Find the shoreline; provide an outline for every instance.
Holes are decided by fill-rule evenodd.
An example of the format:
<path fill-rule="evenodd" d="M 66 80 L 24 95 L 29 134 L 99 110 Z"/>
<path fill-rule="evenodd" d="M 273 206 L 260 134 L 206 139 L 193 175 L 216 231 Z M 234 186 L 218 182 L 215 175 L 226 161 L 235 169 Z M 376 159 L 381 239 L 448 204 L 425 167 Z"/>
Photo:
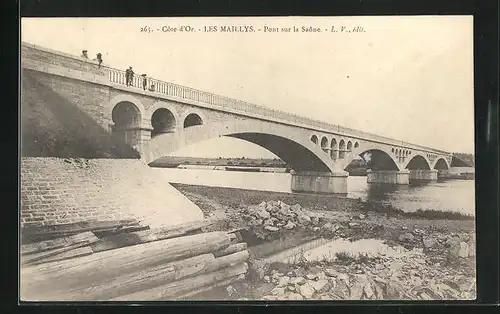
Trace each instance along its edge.
<path fill-rule="evenodd" d="M 297 194 L 178 184 L 171 184 L 201 208 L 206 218 L 218 218 L 221 222 L 213 228 L 220 230 L 240 229 L 244 241 L 248 243 L 250 251 L 259 251 L 262 245 L 269 254 L 275 246 L 277 257 L 251 257 L 250 270 L 245 281 L 227 286 L 197 297 L 210 299 L 210 295 L 223 299 L 309 300 L 380 299 L 408 300 L 415 299 L 475 298 L 475 218 L 432 212 L 411 214 L 389 208 L 384 208 L 379 204 L 353 199 L 324 195 Z M 307 252 L 290 262 L 290 257 L 281 256 L 286 251 L 302 245 L 300 239 L 325 242 L 339 241 L 355 249 L 358 242 L 374 242 L 395 254 L 355 255 L 343 250 L 333 254 L 332 260 L 318 261 L 307 259 Z M 291 217 L 281 211 L 297 211 Z M 378 293 L 363 294 L 364 288 L 367 292 L 378 289 Z M 361 287 L 355 283 L 361 280 Z M 406 292 L 407 282 L 411 283 Z M 345 277 L 348 281 L 338 280 Z M 344 284 L 344 290 L 338 290 Z"/>

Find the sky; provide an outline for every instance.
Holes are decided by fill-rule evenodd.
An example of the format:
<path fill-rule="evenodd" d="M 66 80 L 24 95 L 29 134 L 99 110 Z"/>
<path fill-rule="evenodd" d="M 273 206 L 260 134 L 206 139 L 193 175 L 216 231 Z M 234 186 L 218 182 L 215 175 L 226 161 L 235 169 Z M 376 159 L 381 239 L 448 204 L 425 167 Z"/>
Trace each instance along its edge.
<path fill-rule="evenodd" d="M 278 17 L 110 18 L 23 18 L 21 25 L 21 40 L 30 43 L 77 55 L 86 48 L 92 58 L 100 51 L 106 65 L 121 69 L 133 66 L 136 72 L 146 73 L 155 78 L 254 103 L 260 105 L 413 143 L 453 152 L 474 153 L 473 60 L 473 16 L 387 16 L 383 17 Z M 253 144 L 235 139 L 219 138 L 183 148 L 176 155 L 218 157 L 275 157 L 271 153 Z M 204 26 L 217 26 L 219 31 L 221 26 L 253 26 L 256 32 L 203 32 Z M 320 28 L 323 32 L 281 32 L 281 28 L 295 26 L 300 30 L 302 26 Z M 336 28 L 362 26 L 365 32 L 330 32 L 332 25 Z M 190 25 L 194 32 L 163 32 L 162 27 L 178 28 Z M 262 32 L 265 26 L 279 28 L 280 32 Z M 148 26 L 153 32 L 141 32 L 141 28 Z"/>

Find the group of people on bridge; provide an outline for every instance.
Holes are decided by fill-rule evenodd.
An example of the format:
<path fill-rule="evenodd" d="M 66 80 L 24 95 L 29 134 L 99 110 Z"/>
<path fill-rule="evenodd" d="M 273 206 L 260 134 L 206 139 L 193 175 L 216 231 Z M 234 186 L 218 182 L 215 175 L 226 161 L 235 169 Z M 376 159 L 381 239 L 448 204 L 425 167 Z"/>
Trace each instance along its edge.
<path fill-rule="evenodd" d="M 126 82 L 126 86 L 133 86 L 133 82 L 134 74 L 135 74 L 132 67 L 130 66 L 125 72 Z M 146 73 L 141 75 L 142 79 L 142 86 L 144 90 L 146 90 L 148 85 L 147 83 L 148 81 Z M 152 83 L 148 89 L 149 91 L 154 92 L 155 90 L 155 85 L 153 84 Z"/>
<path fill-rule="evenodd" d="M 95 60 L 94 58 L 93 61 L 97 61 L 98 63 L 98 67 L 100 68 L 103 62 L 102 55 L 101 53 L 98 53 L 97 52 Z M 88 55 L 88 51 L 86 50 L 82 50 L 82 54 L 81 57 L 85 59 L 89 59 Z"/>

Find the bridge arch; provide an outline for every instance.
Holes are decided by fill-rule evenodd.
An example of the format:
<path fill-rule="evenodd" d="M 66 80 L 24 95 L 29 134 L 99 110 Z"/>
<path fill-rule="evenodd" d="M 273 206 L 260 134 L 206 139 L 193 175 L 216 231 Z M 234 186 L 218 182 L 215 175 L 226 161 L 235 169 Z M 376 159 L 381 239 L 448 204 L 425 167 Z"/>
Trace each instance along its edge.
<path fill-rule="evenodd" d="M 314 144 L 318 144 L 318 136 L 315 134 L 313 134 L 310 139 L 312 143 L 313 142 Z"/>
<path fill-rule="evenodd" d="M 190 127 L 205 124 L 203 123 L 207 120 L 204 119 L 202 114 L 198 112 L 187 112 L 189 113 L 185 114 L 183 121 L 183 128 L 187 128 Z"/>
<path fill-rule="evenodd" d="M 346 169 L 353 160 L 358 156 L 365 160 L 370 169 L 375 170 L 401 170 L 400 164 L 398 161 L 398 157 L 392 152 L 392 148 L 396 153 L 396 149 L 389 147 L 386 145 L 363 141 L 349 153 L 343 161 L 341 165 L 342 169 Z M 370 159 L 368 163 L 366 159 Z"/>
<path fill-rule="evenodd" d="M 330 146 L 331 152 L 330 150 L 330 155 L 331 159 L 335 161 L 338 157 L 338 153 L 337 142 L 335 138 L 332 138 Z"/>
<path fill-rule="evenodd" d="M 326 153 L 327 153 L 329 148 L 328 146 L 328 142 L 329 142 L 327 137 L 325 136 L 323 136 L 321 140 L 321 149 Z"/>
<path fill-rule="evenodd" d="M 445 158 L 442 157 L 437 159 L 435 164 L 433 168 L 433 169 L 440 170 L 449 170 L 450 168 L 450 166 Z"/>
<path fill-rule="evenodd" d="M 417 154 L 412 157 L 408 162 L 405 168 L 411 170 L 418 170 L 416 169 L 425 170 L 430 170 L 431 166 L 428 160 L 423 155 Z"/>
<path fill-rule="evenodd" d="M 346 144 L 344 139 L 341 139 L 339 143 L 339 159 L 343 159 L 345 158 L 345 154 Z"/>
<path fill-rule="evenodd" d="M 203 141 L 224 136 L 241 139 L 258 145 L 270 151 L 279 157 L 297 171 L 333 172 L 336 170 L 333 163 L 327 154 L 324 153 L 320 146 L 311 141 L 311 138 L 298 129 L 292 131 L 289 127 L 266 123 L 264 122 L 258 123 L 254 121 L 243 121 L 237 120 L 230 123 L 226 122 L 219 122 L 201 125 L 195 128 L 186 128 L 182 134 L 177 133 L 161 134 L 145 144 L 141 149 L 141 158 L 148 164 L 159 158 L 166 156 L 174 152 L 183 147 Z"/>
<path fill-rule="evenodd" d="M 147 127 L 147 120 L 146 122 L 148 116 L 146 111 L 141 101 L 135 97 L 128 95 L 117 95 L 110 100 L 105 106 L 104 111 L 104 117 L 114 122 L 113 119 L 113 112 L 116 106 L 120 104 L 129 103 L 133 105 L 137 110 L 138 115 L 137 119 L 140 119 L 140 122 L 137 124 L 141 127 Z M 117 114 L 115 110 L 115 115 Z"/>

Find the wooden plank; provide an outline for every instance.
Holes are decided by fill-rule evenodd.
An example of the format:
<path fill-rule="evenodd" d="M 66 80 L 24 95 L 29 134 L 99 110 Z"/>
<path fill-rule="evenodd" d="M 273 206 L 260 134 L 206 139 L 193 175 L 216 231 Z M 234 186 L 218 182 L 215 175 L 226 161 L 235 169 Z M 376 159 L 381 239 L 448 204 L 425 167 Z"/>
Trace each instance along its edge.
<path fill-rule="evenodd" d="M 246 273 L 248 269 L 247 263 L 240 263 L 240 264 L 209 273 L 194 277 L 190 277 L 161 286 L 114 298 L 113 301 L 149 301 L 172 300 L 187 293 L 188 292 L 206 286 L 211 285 L 217 282 Z"/>
<path fill-rule="evenodd" d="M 134 245 L 183 236 L 189 232 L 208 226 L 216 222 L 213 220 L 206 220 L 202 221 L 197 221 L 179 225 L 142 231 L 119 234 L 103 238 L 98 241 L 91 246 L 94 252 L 99 252 Z"/>
<path fill-rule="evenodd" d="M 106 221 L 96 221 L 98 220 L 75 222 L 77 223 L 64 224 L 48 226 L 43 226 L 23 228 L 21 231 L 22 236 L 25 241 L 29 241 L 31 239 L 37 239 L 45 237 L 61 237 L 68 236 L 88 231 L 96 231 L 113 230 L 121 226 L 137 225 L 139 223 L 137 220 L 127 219 L 128 220 Z"/>
<path fill-rule="evenodd" d="M 122 228 L 118 228 L 110 230 L 96 231 L 92 232 L 100 238 L 116 235 L 124 233 L 128 233 L 147 230 L 150 230 L 150 227 L 146 225 L 133 225 L 129 226 L 125 226 Z"/>
<path fill-rule="evenodd" d="M 57 290 L 65 291 L 99 284 L 118 276 L 163 264 L 219 250 L 230 245 L 230 236 L 224 232 L 211 232 L 136 245 L 119 249 L 101 252 L 79 258 L 21 268 L 21 285 L 27 288 L 22 290 L 25 298 L 37 297 L 42 293 L 48 293 L 47 298 L 56 294 Z"/>
<path fill-rule="evenodd" d="M 232 244 L 226 248 L 223 249 L 216 252 L 214 252 L 214 256 L 217 257 L 227 255 L 247 249 L 247 243 L 243 242 L 242 243 Z"/>
<path fill-rule="evenodd" d="M 52 256 L 47 257 L 40 260 L 34 261 L 33 264 L 39 264 L 51 262 L 64 260 L 88 255 L 93 254 L 93 253 L 92 249 L 88 246 L 84 246 L 79 248 L 78 248 Z"/>
<path fill-rule="evenodd" d="M 81 242 L 96 238 L 96 236 L 91 232 L 84 232 L 68 237 L 45 241 L 30 244 L 22 245 L 21 248 L 21 253 L 22 255 L 40 252 L 59 248 L 72 245 Z"/>
<path fill-rule="evenodd" d="M 65 246 L 56 249 L 43 251 L 41 252 L 21 256 L 21 264 L 28 264 L 37 261 L 69 251 L 86 246 L 95 242 L 99 239 L 93 234 L 85 240 Z"/>

